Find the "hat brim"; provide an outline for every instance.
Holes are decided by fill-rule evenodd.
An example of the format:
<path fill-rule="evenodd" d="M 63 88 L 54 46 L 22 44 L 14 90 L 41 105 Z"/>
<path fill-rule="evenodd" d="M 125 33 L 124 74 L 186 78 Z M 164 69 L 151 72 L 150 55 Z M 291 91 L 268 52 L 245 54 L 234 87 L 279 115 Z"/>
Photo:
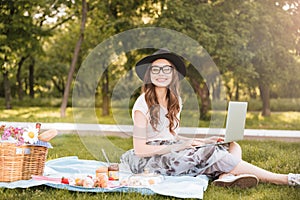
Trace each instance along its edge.
<path fill-rule="evenodd" d="M 141 80 L 143 80 L 148 67 L 150 67 L 152 62 L 158 59 L 165 59 L 171 62 L 175 67 L 178 72 L 179 78 L 180 80 L 184 78 L 186 74 L 186 68 L 185 64 L 181 58 L 177 55 L 173 53 L 160 53 L 162 54 L 150 55 L 142 59 L 138 62 L 137 63 L 135 68 L 138 76 Z"/>

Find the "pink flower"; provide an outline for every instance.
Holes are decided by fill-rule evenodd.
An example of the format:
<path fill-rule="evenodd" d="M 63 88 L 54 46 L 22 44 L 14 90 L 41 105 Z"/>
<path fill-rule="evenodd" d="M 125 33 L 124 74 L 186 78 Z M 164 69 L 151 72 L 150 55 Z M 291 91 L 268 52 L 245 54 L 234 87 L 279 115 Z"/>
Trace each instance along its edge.
<path fill-rule="evenodd" d="M 3 140 L 16 141 L 16 145 L 22 145 L 25 143 L 33 144 L 34 143 L 38 140 L 37 138 L 38 132 L 35 128 L 33 132 L 32 130 L 34 129 L 27 128 L 26 129 L 18 127 L 13 127 L 11 126 L 7 128 L 3 125 L 0 128 L 1 128 L 0 133 L 2 132 L 1 140 Z"/>

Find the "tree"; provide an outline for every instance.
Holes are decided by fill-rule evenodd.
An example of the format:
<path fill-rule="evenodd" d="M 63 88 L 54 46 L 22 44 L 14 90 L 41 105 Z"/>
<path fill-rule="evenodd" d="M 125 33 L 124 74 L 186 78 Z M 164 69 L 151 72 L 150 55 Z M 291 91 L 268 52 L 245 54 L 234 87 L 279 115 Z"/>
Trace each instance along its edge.
<path fill-rule="evenodd" d="M 74 50 L 74 54 L 72 60 L 72 61 L 68 75 L 68 77 L 65 88 L 64 93 L 64 94 L 61 106 L 61 117 L 65 117 L 65 114 L 68 100 L 70 88 L 72 83 L 73 77 L 73 76 L 78 58 L 80 49 L 84 38 L 85 24 L 86 24 L 88 8 L 87 9 L 87 4 L 86 0 L 82 0 L 82 13 L 80 29 L 80 34 Z"/>
<path fill-rule="evenodd" d="M 4 1 L 0 3 L 1 8 L 0 15 L 1 20 L 0 55 L 0 63 L 2 67 L 2 73 L 4 77 L 4 85 L 6 98 L 6 107 L 10 109 L 10 97 L 6 96 L 11 94 L 11 88 L 8 77 L 9 76 L 13 75 L 16 70 L 16 75 L 19 99 L 23 99 L 24 90 L 24 86 L 29 85 L 29 94 L 33 99 L 34 93 L 34 82 L 35 78 L 34 76 L 36 55 L 42 52 L 42 38 L 48 37 L 55 28 L 69 19 L 64 17 L 58 17 L 57 15 L 60 11 L 63 0 L 53 0 L 41 2 L 37 0 L 25 0 L 21 1 Z M 48 24 L 47 19 L 55 16 L 56 20 L 52 27 Z M 28 67 L 28 73 L 22 73 L 26 67 Z M 64 5 L 68 6 L 71 2 L 65 2 Z M 23 74 L 27 74 L 29 77 L 23 77 Z M 29 81 L 29 84 L 23 82 L 26 80 Z"/>
<path fill-rule="evenodd" d="M 279 1 L 275 2 L 271 1 L 253 2 L 253 6 L 255 9 L 253 13 L 256 17 L 252 16 L 253 22 L 251 29 L 251 37 L 247 48 L 254 54 L 252 61 L 254 67 L 259 76 L 255 80 L 257 81 L 263 105 L 262 114 L 264 116 L 268 116 L 271 114 L 270 103 L 270 89 L 272 84 L 279 84 L 288 79 L 290 70 L 294 65 L 295 61 L 292 53 L 291 52 L 296 49 L 296 35 L 299 30 L 299 18 L 295 21 L 297 13 L 293 12 L 293 13 L 283 9 L 286 1 Z"/>
<path fill-rule="evenodd" d="M 211 12 L 211 5 L 206 1 L 161 1 L 159 5 L 160 5 L 160 9 L 156 13 L 158 16 L 155 21 L 155 25 L 168 28 L 174 30 L 178 31 L 185 34 L 198 41 L 206 49 L 211 47 L 211 44 L 203 41 L 211 41 L 214 36 L 206 32 L 209 28 L 207 22 L 209 20 L 206 16 Z M 205 120 L 209 118 L 208 112 L 210 108 L 211 104 L 209 86 L 208 80 L 206 80 L 195 70 L 194 66 L 190 65 L 187 68 L 187 78 L 196 93 L 201 101 L 200 108 L 200 118 Z M 214 80 L 211 76 L 209 81 Z"/>
<path fill-rule="evenodd" d="M 87 27 L 87 42 L 84 44 L 85 52 L 91 51 L 91 47 L 94 47 L 107 38 L 114 35 L 127 30 L 138 27 L 144 24 L 142 19 L 144 15 L 151 13 L 151 9 L 153 5 L 146 1 L 133 1 L 135 0 L 125 1 L 118 0 L 114 1 L 100 1 L 90 2 L 89 7 L 94 11 L 90 13 L 89 19 L 91 20 Z M 95 94 L 101 96 L 102 115 L 104 116 L 109 114 L 110 106 L 110 101 L 112 90 L 118 79 L 123 74 L 130 70 L 133 65 L 130 62 L 125 63 L 125 68 L 123 68 L 118 65 L 99 66 L 105 68 L 104 72 L 99 83 L 100 90 Z M 124 52 L 127 55 L 126 58 L 129 62 L 132 59 L 130 53 Z M 99 65 L 103 65 L 100 62 Z"/>
<path fill-rule="evenodd" d="M 33 32 L 38 34 L 39 30 L 34 25 L 33 20 L 29 14 L 31 10 L 30 6 L 35 4 L 36 2 L 25 1 L 21 2 L 7 1 L 0 5 L 1 7 L 1 21 L 2 29 L 0 41 L 0 55 L 2 70 L 3 77 L 4 81 L 5 99 L 6 108 L 9 109 L 12 107 L 10 102 L 11 98 L 11 89 L 9 81 L 9 76 L 12 70 L 18 66 L 18 75 L 25 60 L 28 56 L 25 55 L 25 51 L 34 47 L 37 43 L 36 37 L 32 37 Z M 18 80 L 20 95 L 21 98 L 21 81 L 20 76 L 17 76 Z"/>

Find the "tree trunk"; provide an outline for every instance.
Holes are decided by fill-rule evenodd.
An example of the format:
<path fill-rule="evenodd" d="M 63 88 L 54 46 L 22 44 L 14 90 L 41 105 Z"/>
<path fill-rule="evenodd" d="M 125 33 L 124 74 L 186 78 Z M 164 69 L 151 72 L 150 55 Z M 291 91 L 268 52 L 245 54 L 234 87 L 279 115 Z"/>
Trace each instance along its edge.
<path fill-rule="evenodd" d="M 262 101 L 263 106 L 262 109 L 262 116 L 269 116 L 271 115 L 270 102 L 270 90 L 268 85 L 263 83 L 259 82 L 259 86 L 260 94 Z"/>
<path fill-rule="evenodd" d="M 200 83 L 196 80 L 195 79 L 191 79 L 191 82 L 194 89 L 200 98 L 201 102 L 200 113 L 200 119 L 203 120 L 207 120 L 209 118 L 208 113 L 210 106 L 209 91 L 207 86 L 206 83 Z"/>
<path fill-rule="evenodd" d="M 17 75 L 16 73 L 17 85 L 18 83 L 17 87 L 17 91 L 18 95 L 20 101 L 23 100 L 24 92 L 22 85 L 21 75 L 21 71 L 23 64 L 27 57 L 22 57 L 18 64 Z"/>
<path fill-rule="evenodd" d="M 256 99 L 257 98 L 257 94 L 255 86 L 253 89 L 250 85 L 248 88 L 248 91 L 251 99 Z"/>
<path fill-rule="evenodd" d="M 30 98 L 32 98 L 33 100 L 34 96 L 34 70 L 35 60 L 32 56 L 31 61 L 31 62 L 29 66 L 29 92 Z"/>
<path fill-rule="evenodd" d="M 73 78 L 73 76 L 78 58 L 78 56 L 80 51 L 81 45 L 83 41 L 84 37 L 84 31 L 86 22 L 87 14 L 87 5 L 86 0 L 82 0 L 82 17 L 80 29 L 80 35 L 74 50 L 74 52 L 71 64 L 69 71 L 67 80 L 65 88 L 62 102 L 60 111 L 61 117 L 65 117 L 65 113 L 66 111 L 69 94 L 71 85 Z"/>
<path fill-rule="evenodd" d="M 237 102 L 239 99 L 239 84 L 237 80 L 236 82 L 236 86 L 235 99 Z"/>
<path fill-rule="evenodd" d="M 104 77 L 102 83 L 102 116 L 108 116 L 109 114 L 109 83 L 108 70 L 105 70 L 103 74 Z"/>
<path fill-rule="evenodd" d="M 222 86 L 221 80 L 219 77 L 218 79 L 213 86 L 213 90 L 212 93 L 213 91 L 212 97 L 213 95 L 213 99 L 218 100 L 220 100 L 221 94 L 221 84 Z"/>
<path fill-rule="evenodd" d="M 231 100 L 233 95 L 231 90 L 231 86 L 230 88 L 229 84 L 225 83 L 224 85 L 226 89 L 226 93 L 229 100 L 230 99 Z"/>
<path fill-rule="evenodd" d="M 64 90 L 65 84 L 63 80 L 58 80 L 60 79 L 56 80 L 53 78 L 51 78 L 52 82 L 57 90 L 63 95 L 64 95 Z"/>
<path fill-rule="evenodd" d="M 3 78 L 4 84 L 5 100 L 5 107 L 6 109 L 10 109 L 12 108 L 11 103 L 11 92 L 10 83 L 8 77 L 8 73 L 5 69 L 5 71 L 3 71 Z"/>
<path fill-rule="evenodd" d="M 207 87 L 206 83 L 202 83 L 199 91 L 199 95 L 201 99 L 202 105 L 201 103 L 200 114 L 200 119 L 203 120 L 207 120 L 209 118 L 208 114 L 210 106 L 209 91 L 208 87 Z"/>

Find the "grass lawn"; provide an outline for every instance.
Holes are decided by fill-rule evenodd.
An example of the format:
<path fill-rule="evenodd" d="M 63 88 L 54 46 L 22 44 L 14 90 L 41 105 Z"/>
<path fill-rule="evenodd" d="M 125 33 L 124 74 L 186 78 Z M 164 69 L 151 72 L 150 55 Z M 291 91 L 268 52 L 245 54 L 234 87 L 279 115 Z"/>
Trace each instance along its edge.
<path fill-rule="evenodd" d="M 0 107 L 0 117 L 1 121 L 22 122 L 36 122 L 53 123 L 57 122 L 62 123 L 74 123 L 74 118 L 73 114 L 76 113 L 76 117 L 80 118 L 79 123 L 84 123 L 114 124 L 133 124 L 128 110 L 114 110 L 112 115 L 102 117 L 100 109 L 92 110 L 79 110 L 73 111 L 72 108 L 67 108 L 66 117 L 62 118 L 60 116 L 60 108 L 54 107 L 15 107 L 9 111 Z M 272 112 L 271 117 L 265 117 L 261 116 L 260 112 L 254 111 L 248 111 L 246 122 L 246 129 L 263 129 L 296 130 L 300 130 L 300 112 L 294 112 L 290 111 L 282 112 Z M 199 116 L 197 112 L 187 111 L 182 113 L 181 119 L 181 127 L 212 127 L 210 121 L 197 120 Z M 215 113 L 217 125 L 215 127 L 221 128 L 225 126 L 224 123 L 225 115 L 224 111 Z"/>
<path fill-rule="evenodd" d="M 243 149 L 243 156 L 245 160 L 260 167 L 279 173 L 299 172 L 300 166 L 300 143 L 291 143 L 276 141 L 241 141 L 240 144 Z M 77 156 L 81 159 L 91 159 L 104 160 L 101 154 L 94 156 L 87 149 L 100 152 L 102 145 L 106 144 L 108 139 L 114 146 L 119 147 L 117 152 L 114 147 L 110 149 L 105 148 L 109 156 L 112 161 L 118 161 L 121 153 L 132 148 L 132 138 L 127 138 L 109 137 L 105 138 L 98 136 L 94 136 L 60 135 L 51 141 L 54 148 L 49 150 L 48 156 L 48 160 L 68 156 Z M 177 199 L 158 195 L 151 195 L 147 196 L 136 193 L 82 193 L 56 189 L 44 186 L 39 186 L 26 189 L 8 189 L 0 188 L 0 200 L 5 199 L 73 199 L 104 199 L 113 200 L 118 199 L 127 200 L 148 199 L 152 200 L 161 199 Z M 204 195 L 204 199 L 220 199 L 224 200 L 241 199 L 276 199 L 300 199 L 300 188 L 296 188 L 287 186 L 280 186 L 269 184 L 260 184 L 258 187 L 245 190 L 237 189 L 228 189 L 217 187 L 210 185 Z M 12 110 L 6 110 L 1 108 L 0 117 L 1 121 L 29 122 L 40 122 L 44 123 L 63 122 L 74 123 L 74 118 L 72 109 L 68 107 L 65 119 L 60 117 L 60 111 L 58 107 L 31 107 L 15 106 Z M 300 112 L 273 112 L 271 117 L 262 117 L 259 112 L 252 111 L 247 113 L 246 129 L 271 129 L 300 130 Z M 101 124 L 117 124 L 113 115 L 102 117 L 100 110 L 96 110 L 97 122 Z M 119 120 L 124 124 L 130 124 L 132 120 L 128 117 L 128 112 L 124 111 L 118 111 L 118 116 L 124 114 L 125 117 Z M 90 112 L 84 112 L 80 114 L 83 123 L 90 123 Z M 183 121 L 182 126 L 190 126 L 189 119 L 198 113 L 186 113 L 182 114 L 188 116 L 187 121 Z M 199 121 L 198 125 L 201 127 L 206 127 L 210 126 L 209 121 Z M 221 116 L 225 113 L 217 113 Z"/>
<path fill-rule="evenodd" d="M 299 172 L 300 166 L 300 143 L 291 143 L 276 141 L 249 141 L 245 140 L 240 142 L 243 150 L 243 156 L 245 160 L 258 166 L 278 173 Z M 117 199 L 128 200 L 146 199 L 153 200 L 157 200 L 177 199 L 175 198 L 158 195 L 142 195 L 138 193 L 88 193 L 72 192 L 65 190 L 61 190 L 42 186 L 25 189 L 8 189 L 0 188 L 0 199 L 59 199 L 102 199 L 113 200 Z M 279 186 L 271 184 L 262 184 L 257 187 L 249 189 L 243 189 L 233 188 L 229 189 L 217 187 L 210 185 L 204 195 L 204 199 L 220 199 L 224 200 L 241 199 L 245 200 L 262 199 L 270 199 L 274 200 L 285 199 L 300 199 L 300 188 L 285 186 Z M 110 137 L 104 138 L 100 136 L 90 136 L 80 137 L 77 135 L 59 135 L 51 141 L 54 148 L 49 150 L 48 156 L 48 160 L 66 156 L 77 156 L 81 159 L 97 159 L 104 160 L 104 158 L 96 158 L 90 154 L 83 144 L 81 140 L 94 141 L 100 143 L 108 139 L 112 144 L 124 151 L 132 148 L 132 138 L 126 138 Z M 112 151 L 107 151 L 108 156 L 114 161 L 118 161 L 118 156 L 116 156 L 112 147 Z M 101 146 L 98 146 L 99 150 L 101 152 Z"/>

